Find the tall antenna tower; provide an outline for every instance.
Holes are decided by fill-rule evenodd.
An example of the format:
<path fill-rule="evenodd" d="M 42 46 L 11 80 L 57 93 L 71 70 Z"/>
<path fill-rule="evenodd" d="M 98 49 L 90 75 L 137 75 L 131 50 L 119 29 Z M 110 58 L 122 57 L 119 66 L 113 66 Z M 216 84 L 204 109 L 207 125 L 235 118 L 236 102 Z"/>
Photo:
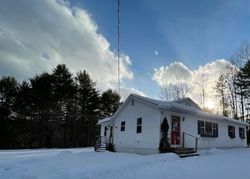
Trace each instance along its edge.
<path fill-rule="evenodd" d="M 117 0 L 117 59 L 118 63 L 117 61 L 118 65 L 118 94 L 120 94 L 120 0 Z"/>

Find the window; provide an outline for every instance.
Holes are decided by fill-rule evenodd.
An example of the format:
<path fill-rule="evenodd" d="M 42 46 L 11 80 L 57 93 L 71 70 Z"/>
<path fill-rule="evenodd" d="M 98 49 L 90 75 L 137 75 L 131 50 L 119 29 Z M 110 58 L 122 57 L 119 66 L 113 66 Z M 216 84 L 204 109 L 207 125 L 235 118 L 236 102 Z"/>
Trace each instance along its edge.
<path fill-rule="evenodd" d="M 205 132 L 204 133 L 208 135 L 212 135 L 213 133 L 213 126 L 211 122 L 205 122 Z"/>
<path fill-rule="evenodd" d="M 107 126 L 105 126 L 104 131 L 104 136 L 107 136 Z"/>
<path fill-rule="evenodd" d="M 138 133 L 142 133 L 142 118 L 137 118 L 137 128 L 136 132 Z"/>
<path fill-rule="evenodd" d="M 241 139 L 245 139 L 245 129 L 243 127 L 239 127 L 239 136 Z"/>
<path fill-rule="evenodd" d="M 235 138 L 235 127 L 233 126 L 228 126 L 228 136 L 231 138 Z"/>
<path fill-rule="evenodd" d="M 113 126 L 111 126 L 110 129 L 110 138 L 114 137 L 113 136 Z"/>
<path fill-rule="evenodd" d="M 198 121 L 198 134 L 200 134 L 200 136 L 205 137 L 218 137 L 218 124 L 216 123 L 202 121 Z"/>
<path fill-rule="evenodd" d="M 125 121 L 122 121 L 121 124 L 121 131 L 125 131 Z"/>

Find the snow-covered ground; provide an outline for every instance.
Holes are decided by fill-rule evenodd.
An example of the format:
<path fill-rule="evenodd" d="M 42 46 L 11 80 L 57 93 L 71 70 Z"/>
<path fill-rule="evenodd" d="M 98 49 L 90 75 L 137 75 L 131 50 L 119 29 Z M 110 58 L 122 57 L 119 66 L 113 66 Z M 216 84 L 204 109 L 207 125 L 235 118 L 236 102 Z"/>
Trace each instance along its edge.
<path fill-rule="evenodd" d="M 250 149 L 229 149 L 225 150 L 211 149 L 207 151 L 201 151 L 200 157 L 180 158 L 174 154 L 163 154 L 142 156 L 142 155 L 120 153 L 102 152 L 94 152 L 92 148 L 86 148 L 82 149 L 54 149 L 50 150 L 46 149 L 32 150 L 4 150 L 0 151 L 0 179 L 86 179 L 130 179 L 140 178 L 145 179 L 157 178 L 172 179 L 233 179 L 237 178 L 246 179 L 250 179 Z"/>

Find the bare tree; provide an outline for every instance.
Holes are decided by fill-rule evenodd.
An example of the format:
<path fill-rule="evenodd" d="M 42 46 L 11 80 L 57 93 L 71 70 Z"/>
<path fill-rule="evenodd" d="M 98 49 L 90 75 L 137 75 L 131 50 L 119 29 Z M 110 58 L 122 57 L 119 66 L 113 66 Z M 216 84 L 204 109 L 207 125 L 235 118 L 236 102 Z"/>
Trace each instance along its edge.
<path fill-rule="evenodd" d="M 228 116 L 228 109 L 227 111 L 228 106 L 227 95 L 227 90 L 226 85 L 227 81 L 224 75 L 221 75 L 216 83 L 216 85 L 215 89 L 217 93 L 218 98 L 219 96 L 220 105 L 221 103 L 222 112 L 224 116 Z"/>
<path fill-rule="evenodd" d="M 208 84 L 207 81 L 208 79 L 207 74 L 202 71 L 201 75 L 199 77 L 196 82 L 196 84 L 199 88 L 201 91 L 201 104 L 203 109 L 205 109 L 206 105 L 206 88 Z"/>
<path fill-rule="evenodd" d="M 236 84 L 235 84 L 237 76 L 238 70 L 236 66 L 230 64 L 226 66 L 226 70 L 225 71 L 224 76 L 226 80 L 226 87 L 229 93 L 228 94 L 229 104 L 231 109 L 232 117 L 236 119 L 238 118 L 237 100 L 236 89 Z"/>
<path fill-rule="evenodd" d="M 239 63 L 242 65 L 240 66 L 244 65 L 247 61 L 250 61 L 250 42 L 248 41 L 244 41 L 241 45 L 237 52 L 236 51 L 236 56 L 238 57 Z"/>
<path fill-rule="evenodd" d="M 238 68 L 239 69 L 248 61 L 250 60 L 250 43 L 249 41 L 245 41 L 241 43 L 241 45 L 232 56 L 230 60 L 232 64 Z"/>
<path fill-rule="evenodd" d="M 191 88 L 192 87 L 188 84 L 184 82 L 178 82 L 174 84 L 168 84 L 164 85 L 161 89 L 161 93 L 160 97 L 165 100 L 167 101 L 171 101 L 176 100 L 178 99 L 187 97 L 190 92 Z"/>

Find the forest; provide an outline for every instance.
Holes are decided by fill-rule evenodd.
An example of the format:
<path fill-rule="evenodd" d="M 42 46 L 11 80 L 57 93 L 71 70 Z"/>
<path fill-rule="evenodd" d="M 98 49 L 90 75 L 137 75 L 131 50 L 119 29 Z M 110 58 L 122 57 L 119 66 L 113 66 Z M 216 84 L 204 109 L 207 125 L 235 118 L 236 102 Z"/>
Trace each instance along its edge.
<path fill-rule="evenodd" d="M 120 97 L 118 93 L 109 89 L 101 93 L 97 88 L 95 83 L 91 78 L 87 71 L 80 71 L 74 76 L 63 63 L 53 69 L 51 73 L 43 73 L 31 78 L 27 81 L 18 82 L 15 77 L 9 76 L 3 76 L 0 80 L 0 149 L 35 148 L 51 148 L 84 147 L 93 145 L 97 139 L 100 130 L 97 121 L 102 118 L 112 115 L 116 110 L 120 101 Z"/>

